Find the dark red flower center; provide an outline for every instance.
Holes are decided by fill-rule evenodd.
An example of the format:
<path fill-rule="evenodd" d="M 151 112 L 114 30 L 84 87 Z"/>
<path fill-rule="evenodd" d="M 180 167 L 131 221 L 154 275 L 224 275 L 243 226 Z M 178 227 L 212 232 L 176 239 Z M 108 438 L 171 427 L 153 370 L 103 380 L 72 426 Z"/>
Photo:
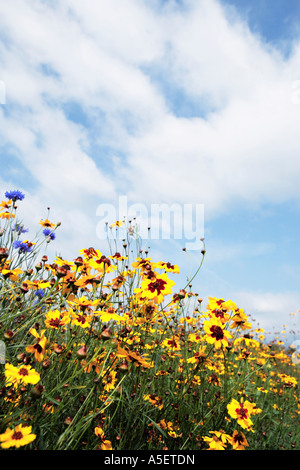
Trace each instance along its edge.
<path fill-rule="evenodd" d="M 165 287 L 166 281 L 165 281 L 161 279 L 157 279 L 154 281 L 149 283 L 148 288 L 152 293 L 156 291 L 157 291 L 158 294 L 165 289 Z"/>
<path fill-rule="evenodd" d="M 224 337 L 223 329 L 219 326 L 218 325 L 214 325 L 210 328 L 211 334 L 212 332 L 211 336 L 215 338 L 217 340 L 222 340 Z"/>
<path fill-rule="evenodd" d="M 237 414 L 238 414 L 241 419 L 247 419 L 248 415 L 248 410 L 242 406 L 244 405 L 242 404 L 241 403 L 241 407 L 235 410 Z"/>
<path fill-rule="evenodd" d="M 12 435 L 12 439 L 17 440 L 19 440 L 23 438 L 23 435 L 21 431 L 17 431 Z"/>

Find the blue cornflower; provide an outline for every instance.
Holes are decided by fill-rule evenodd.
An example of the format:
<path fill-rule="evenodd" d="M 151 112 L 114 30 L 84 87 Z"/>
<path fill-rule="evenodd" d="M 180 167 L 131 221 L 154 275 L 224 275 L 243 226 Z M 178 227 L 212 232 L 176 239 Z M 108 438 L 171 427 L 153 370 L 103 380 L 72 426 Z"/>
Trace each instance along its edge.
<path fill-rule="evenodd" d="M 5 197 L 14 201 L 19 200 L 23 200 L 25 196 L 21 191 L 17 190 L 12 190 L 14 191 L 8 191 L 5 193 Z"/>
<path fill-rule="evenodd" d="M 20 250 L 18 251 L 22 253 L 31 252 L 32 250 L 32 244 L 29 242 L 23 242 L 19 240 L 17 240 L 13 242 L 13 248 L 18 249 Z"/>
<path fill-rule="evenodd" d="M 43 289 L 37 289 L 35 293 L 35 295 L 41 299 L 45 294 L 45 290 Z"/>
<path fill-rule="evenodd" d="M 52 230 L 48 228 L 45 228 L 43 231 L 43 235 L 44 233 L 45 237 L 49 236 L 51 240 L 54 240 L 56 237 Z"/>
<path fill-rule="evenodd" d="M 20 236 L 21 233 L 25 233 L 28 232 L 28 229 L 25 229 L 23 225 L 19 224 L 15 224 L 14 228 L 12 228 L 12 231 L 17 231 Z"/>

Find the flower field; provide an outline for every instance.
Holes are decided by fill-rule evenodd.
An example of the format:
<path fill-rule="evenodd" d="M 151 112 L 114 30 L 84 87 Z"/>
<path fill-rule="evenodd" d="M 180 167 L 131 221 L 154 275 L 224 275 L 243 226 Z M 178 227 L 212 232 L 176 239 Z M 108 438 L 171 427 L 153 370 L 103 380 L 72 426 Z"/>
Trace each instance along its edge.
<path fill-rule="evenodd" d="M 0 339 L 5 355 L 0 362 L 0 445 L 2 449 L 43 450 L 300 450 L 300 429 L 299 364 L 292 346 L 286 347 L 280 339 L 267 341 L 263 331 L 254 327 L 249 316 L 233 300 L 210 297 L 207 304 L 192 289 L 192 281 L 175 292 L 175 280 L 180 268 L 166 261 L 154 261 L 141 247 L 134 225 L 125 221 L 127 237 L 121 242 L 109 243 L 106 255 L 93 247 L 82 248 L 70 261 L 57 256 L 48 260 L 47 247 L 56 237 L 59 225 L 48 218 L 37 221 L 39 232 L 32 239 L 18 215 L 25 196 L 19 191 L 7 191 L 0 207 Z M 199 265 L 200 270 L 205 257 L 204 240 Z M 108 230 L 116 230 L 124 222 L 117 221 Z"/>

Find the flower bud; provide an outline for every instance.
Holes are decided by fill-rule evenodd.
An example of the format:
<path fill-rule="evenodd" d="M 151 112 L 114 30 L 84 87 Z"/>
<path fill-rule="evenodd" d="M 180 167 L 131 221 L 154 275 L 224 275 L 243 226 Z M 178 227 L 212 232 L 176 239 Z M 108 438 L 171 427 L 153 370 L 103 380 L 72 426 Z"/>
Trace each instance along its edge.
<path fill-rule="evenodd" d="M 43 360 L 42 366 L 44 370 L 48 369 L 51 365 L 51 361 L 49 359 L 44 361 Z"/>
<path fill-rule="evenodd" d="M 57 345 L 54 350 L 54 352 L 58 355 L 62 353 L 64 349 L 65 348 L 61 345 Z"/>
<path fill-rule="evenodd" d="M 128 363 L 126 359 L 122 360 L 122 361 L 118 368 L 123 372 L 127 372 L 128 370 Z"/>
<path fill-rule="evenodd" d="M 12 330 L 8 329 L 4 334 L 5 339 L 11 340 L 13 338 L 14 334 Z"/>
<path fill-rule="evenodd" d="M 103 340 L 107 340 L 111 338 L 111 330 L 108 326 L 108 328 L 106 328 L 102 331 L 101 336 L 101 337 Z"/>
<path fill-rule="evenodd" d="M 85 345 L 83 345 L 77 352 L 76 354 L 79 359 L 83 359 L 86 358 L 87 354 L 87 349 Z"/>
<path fill-rule="evenodd" d="M 36 386 L 32 388 L 31 392 L 31 396 L 36 399 L 41 397 L 41 395 L 44 390 L 45 389 L 43 385 L 39 384 L 37 385 Z"/>

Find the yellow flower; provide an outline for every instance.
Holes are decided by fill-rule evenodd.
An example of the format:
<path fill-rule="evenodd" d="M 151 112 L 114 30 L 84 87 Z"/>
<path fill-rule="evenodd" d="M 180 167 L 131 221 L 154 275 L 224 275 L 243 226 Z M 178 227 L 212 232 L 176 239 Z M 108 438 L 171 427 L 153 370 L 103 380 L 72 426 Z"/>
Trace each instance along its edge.
<path fill-rule="evenodd" d="M 47 219 L 43 220 L 42 220 L 38 223 L 41 225 L 46 228 L 52 228 L 56 226 L 56 224 L 52 223 Z"/>
<path fill-rule="evenodd" d="M 109 374 L 105 375 L 104 376 L 102 379 L 102 383 L 104 386 L 104 390 L 107 391 L 113 390 L 115 387 L 116 381 L 117 383 L 116 371 L 110 371 Z"/>
<path fill-rule="evenodd" d="M 134 291 L 149 299 L 153 299 L 154 302 L 158 304 L 164 300 L 164 296 L 172 293 L 172 288 L 175 284 L 175 282 L 169 279 L 166 273 L 161 274 L 157 274 L 153 277 L 147 278 L 145 276 L 141 283 L 141 288 L 134 289 Z"/>
<path fill-rule="evenodd" d="M 13 214 L 7 211 L 3 212 L 0 212 L 0 217 L 4 219 L 4 218 L 8 219 L 11 218 L 15 218 L 15 214 Z"/>
<path fill-rule="evenodd" d="M 164 262 L 160 261 L 156 263 L 155 262 L 155 267 L 159 269 L 164 269 L 166 273 L 167 272 L 179 273 L 180 271 L 178 265 L 173 265 L 169 262 Z"/>
<path fill-rule="evenodd" d="M 10 280 L 14 281 L 18 280 L 19 276 L 19 274 L 22 274 L 23 272 L 21 269 L 17 268 L 12 270 L 6 269 L 2 269 L 1 273 L 5 278 L 9 278 Z"/>
<path fill-rule="evenodd" d="M 88 307 L 92 306 L 96 306 L 99 302 L 100 301 L 96 299 L 94 300 L 90 300 L 88 299 L 84 296 L 83 296 L 79 298 L 74 298 L 74 300 L 69 300 L 67 301 L 69 305 L 72 305 L 79 308 L 83 311 Z"/>
<path fill-rule="evenodd" d="M 297 379 L 294 377 L 289 376 L 286 374 L 278 374 L 278 375 L 283 383 L 288 387 L 296 387 L 298 383 Z"/>
<path fill-rule="evenodd" d="M 231 442 L 231 436 L 228 435 L 222 431 L 210 431 L 210 434 L 213 434 L 212 438 L 207 436 L 203 437 L 203 440 L 208 443 L 209 447 L 209 450 L 225 450 L 225 448 L 227 444 L 227 442 Z"/>
<path fill-rule="evenodd" d="M 101 450 L 113 450 L 112 447 L 111 442 L 105 438 L 104 432 L 102 428 L 98 427 L 96 427 L 94 431 L 95 431 L 96 436 L 100 439 L 101 444 L 100 445 Z"/>
<path fill-rule="evenodd" d="M 68 312 L 62 311 L 64 312 L 60 312 L 60 311 L 56 309 L 57 310 L 49 310 L 45 315 L 45 325 L 47 328 L 51 328 L 56 329 L 69 323 L 70 322 L 70 318 Z"/>
<path fill-rule="evenodd" d="M 115 227 L 119 227 L 124 225 L 124 222 L 120 221 L 117 221 L 113 223 L 109 226 L 111 229 Z"/>
<path fill-rule="evenodd" d="M 101 257 L 93 258 L 89 261 L 89 266 L 97 271 L 101 273 L 109 273 L 116 269 L 116 266 L 112 265 L 110 259 L 103 255 Z"/>
<path fill-rule="evenodd" d="M 257 408 L 255 404 L 251 403 L 247 400 L 244 403 L 243 399 L 239 402 L 233 398 L 229 405 L 227 405 L 228 413 L 232 418 L 237 419 L 237 423 L 243 428 L 246 429 L 251 430 L 253 423 L 250 418 L 251 414 L 256 414 L 262 411 L 261 409 Z"/>
<path fill-rule="evenodd" d="M 12 429 L 7 428 L 5 432 L 2 434 L 0 436 L 1 447 L 5 449 L 12 447 L 18 448 L 22 446 L 26 445 L 35 440 L 36 435 L 32 433 L 32 426 L 25 426 L 21 424 Z"/>
<path fill-rule="evenodd" d="M 149 401 L 153 406 L 158 407 L 158 409 L 162 409 L 163 407 L 162 399 L 158 396 L 155 394 L 146 394 L 148 395 L 144 395 L 143 398 L 145 401 Z"/>
<path fill-rule="evenodd" d="M 248 447 L 249 445 L 246 438 L 244 434 L 240 431 L 235 430 L 232 437 L 232 446 L 234 450 L 244 450 L 246 445 Z"/>
<path fill-rule="evenodd" d="M 242 309 L 238 309 L 235 313 L 231 319 L 233 323 L 231 324 L 230 328 L 236 328 L 240 327 L 242 330 L 247 329 L 251 329 L 252 325 L 247 320 L 247 316 Z"/>
<path fill-rule="evenodd" d="M 84 314 L 85 313 L 77 313 L 70 311 L 71 321 L 73 325 L 76 325 L 82 327 L 80 328 L 85 328 L 90 327 L 91 321 L 92 323 L 93 316 Z"/>
<path fill-rule="evenodd" d="M 225 330 L 224 325 L 220 319 L 213 316 L 210 320 L 204 321 L 205 340 L 209 343 L 214 345 L 218 350 L 222 345 L 226 347 L 228 344 L 228 339 L 232 337 L 229 332 Z"/>
<path fill-rule="evenodd" d="M 35 358 L 39 363 L 43 360 L 45 353 L 47 338 L 43 335 L 46 330 L 42 330 L 41 333 L 38 333 L 35 328 L 33 328 L 28 331 L 37 339 L 37 340 L 35 344 L 26 347 L 26 352 L 33 353 Z"/>
<path fill-rule="evenodd" d="M 164 339 L 162 343 L 162 347 L 164 347 L 170 350 L 174 351 L 178 351 L 181 349 L 178 336 L 174 336 L 169 338 Z"/>
<path fill-rule="evenodd" d="M 5 369 L 6 385 L 25 384 L 35 384 L 39 382 L 40 378 L 39 373 L 32 369 L 30 365 L 21 365 L 20 367 L 16 367 L 11 364 L 7 363 L 5 365 Z"/>

